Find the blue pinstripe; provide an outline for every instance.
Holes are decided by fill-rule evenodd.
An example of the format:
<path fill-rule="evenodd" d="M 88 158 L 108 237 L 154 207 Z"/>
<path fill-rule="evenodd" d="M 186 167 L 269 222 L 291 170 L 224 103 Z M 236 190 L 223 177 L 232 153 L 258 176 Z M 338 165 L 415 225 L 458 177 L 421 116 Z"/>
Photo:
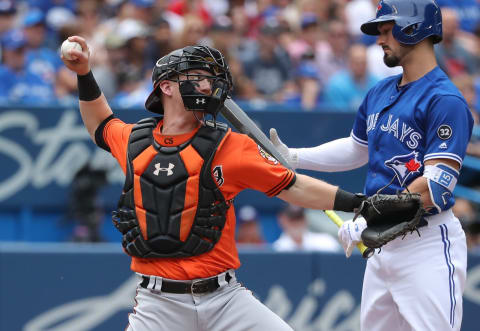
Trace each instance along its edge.
<path fill-rule="evenodd" d="M 455 323 L 455 310 L 456 306 L 455 291 L 455 284 L 454 279 L 455 267 L 451 261 L 450 250 L 451 245 L 450 241 L 448 237 L 448 227 L 444 224 L 439 225 L 441 230 L 443 245 L 444 243 L 444 251 L 445 259 L 449 272 L 449 278 L 450 300 L 450 325 L 453 327 Z"/>

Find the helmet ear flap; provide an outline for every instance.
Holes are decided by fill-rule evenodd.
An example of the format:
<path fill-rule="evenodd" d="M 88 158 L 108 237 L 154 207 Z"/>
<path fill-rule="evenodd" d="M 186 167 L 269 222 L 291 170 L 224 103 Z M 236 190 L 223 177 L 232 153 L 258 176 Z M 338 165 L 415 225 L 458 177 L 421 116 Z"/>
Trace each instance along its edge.
<path fill-rule="evenodd" d="M 146 109 L 159 114 L 163 114 L 162 97 L 163 93 L 160 87 L 160 83 L 157 83 L 154 87 L 153 91 L 150 94 L 145 103 L 145 105 Z"/>

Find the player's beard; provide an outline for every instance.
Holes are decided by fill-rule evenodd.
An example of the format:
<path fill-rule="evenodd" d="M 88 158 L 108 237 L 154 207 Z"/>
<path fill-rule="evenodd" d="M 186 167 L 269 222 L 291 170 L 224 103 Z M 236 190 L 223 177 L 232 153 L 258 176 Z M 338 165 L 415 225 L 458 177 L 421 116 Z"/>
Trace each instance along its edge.
<path fill-rule="evenodd" d="M 387 55 L 385 52 L 383 59 L 384 63 L 389 67 L 395 67 L 399 65 L 400 63 L 400 58 L 395 55 Z"/>
<path fill-rule="evenodd" d="M 385 51 L 383 59 L 385 64 L 389 67 L 394 67 L 402 65 L 402 61 L 407 57 L 414 48 L 414 45 L 407 45 L 401 44 L 399 48 L 398 46 L 395 50 L 395 52 L 392 48 L 388 47 L 391 53 L 389 54 L 388 55 Z"/>

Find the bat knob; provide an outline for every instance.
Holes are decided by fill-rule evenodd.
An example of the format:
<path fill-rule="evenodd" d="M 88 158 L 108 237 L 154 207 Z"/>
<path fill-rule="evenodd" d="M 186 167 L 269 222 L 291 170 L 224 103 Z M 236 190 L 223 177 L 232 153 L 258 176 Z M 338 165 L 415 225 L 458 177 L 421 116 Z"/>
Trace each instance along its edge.
<path fill-rule="evenodd" d="M 375 251 L 375 249 L 373 248 L 367 248 L 363 253 L 363 255 L 362 253 L 363 258 L 367 259 L 374 255 Z"/>

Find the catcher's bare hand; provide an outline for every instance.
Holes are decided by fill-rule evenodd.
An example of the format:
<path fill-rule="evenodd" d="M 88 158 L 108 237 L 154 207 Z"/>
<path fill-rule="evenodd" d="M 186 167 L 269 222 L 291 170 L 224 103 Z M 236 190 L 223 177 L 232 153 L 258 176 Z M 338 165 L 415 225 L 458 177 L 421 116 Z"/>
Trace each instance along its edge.
<path fill-rule="evenodd" d="M 64 63 L 69 69 L 73 71 L 79 75 L 83 75 L 87 74 L 90 70 L 90 65 L 89 61 L 90 55 L 90 51 L 88 46 L 84 38 L 77 36 L 71 36 L 67 39 L 72 42 L 77 42 L 82 46 L 82 51 L 80 51 L 73 49 L 69 52 L 73 60 L 68 60 L 61 54 L 61 58 Z"/>

